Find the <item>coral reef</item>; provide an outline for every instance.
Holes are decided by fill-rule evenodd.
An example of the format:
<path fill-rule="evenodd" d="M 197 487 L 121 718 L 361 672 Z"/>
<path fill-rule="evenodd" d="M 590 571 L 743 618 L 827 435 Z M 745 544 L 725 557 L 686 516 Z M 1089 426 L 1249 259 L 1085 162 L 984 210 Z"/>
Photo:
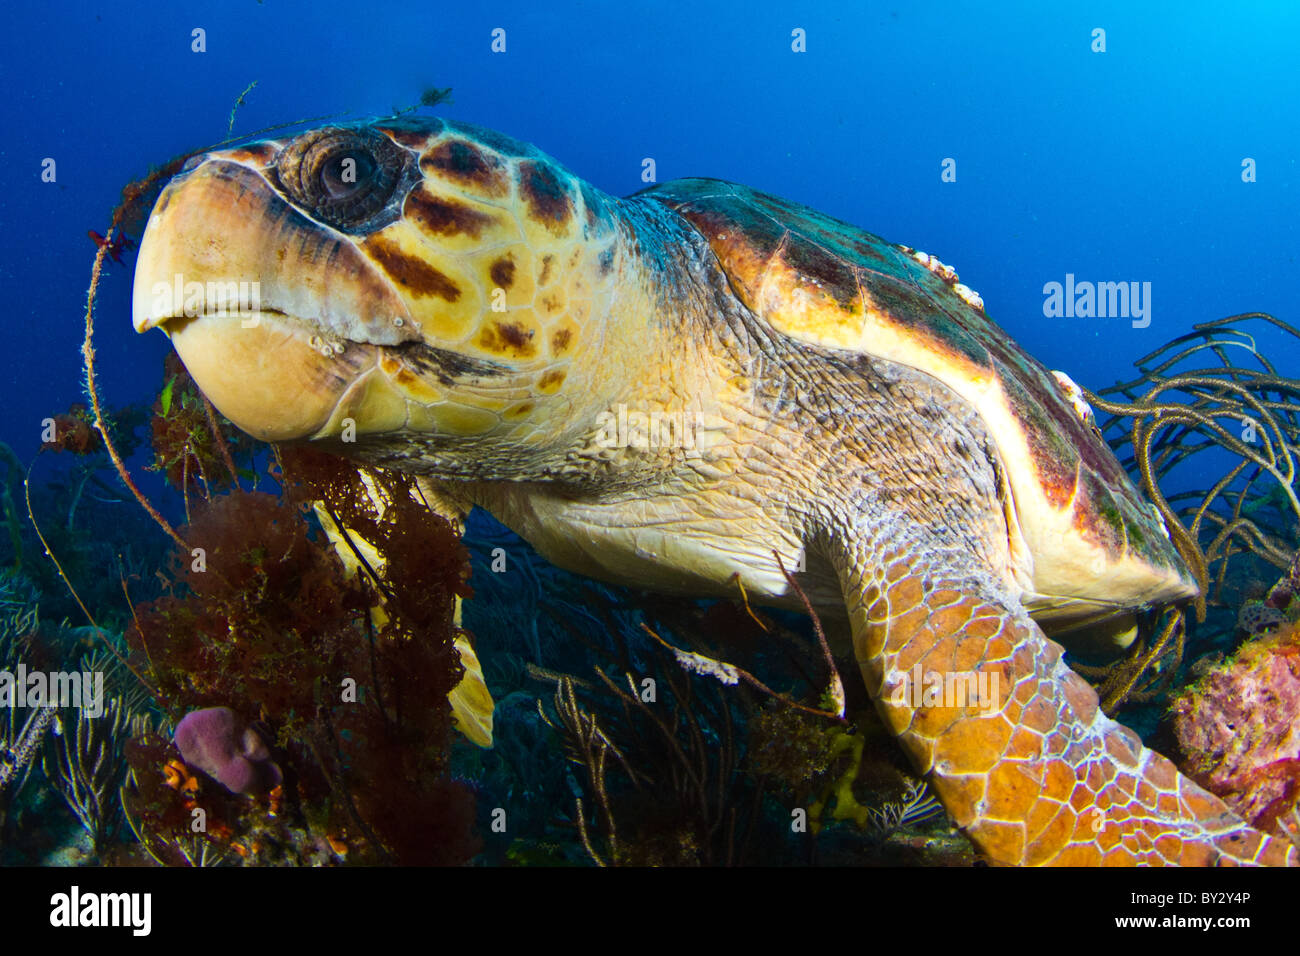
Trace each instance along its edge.
<path fill-rule="evenodd" d="M 34 767 L 39 765 L 43 745 L 57 715 L 54 707 L 18 707 L 13 699 L 4 699 L 0 706 L 0 837 L 4 835 L 10 809 L 28 781 Z M 21 663 L 33 657 L 32 644 L 39 627 L 39 610 L 36 590 L 28 581 L 16 571 L 0 571 L 0 673 L 13 674 Z"/>
<path fill-rule="evenodd" d="M 567 675 L 544 675 L 556 681 L 551 714 L 538 710 L 563 741 L 569 760 L 584 771 L 587 799 L 574 798 L 574 824 L 584 847 L 597 865 L 734 865 L 742 862 L 757 817 L 753 798 L 743 799 L 743 781 L 736 772 L 739 753 L 736 731 L 742 699 L 715 681 L 686 674 L 667 654 L 644 658 L 641 667 L 634 663 L 625 635 L 614 629 L 610 666 L 620 679 L 616 680 L 599 667 L 592 670 L 602 694 L 619 709 L 608 708 L 599 717 L 580 701 L 574 680 Z M 608 777 L 616 764 L 621 772 L 617 787 Z"/>
<path fill-rule="evenodd" d="M 20 850 L 34 844 L 10 818 L 14 810 L 42 808 L 42 816 L 51 817 L 48 798 L 55 793 L 90 840 L 91 859 L 100 860 L 117 838 L 120 820 L 117 791 L 124 774 L 123 748 L 131 735 L 146 731 L 155 719 L 143 690 L 118 659 L 123 649 L 119 637 L 95 628 L 51 627 L 40 622 L 37 589 L 15 573 L 0 576 L 0 670 L 10 674 L 34 671 L 76 673 L 87 681 L 96 676 L 96 708 L 88 710 L 84 700 L 6 701 L 0 711 L 0 831 L 9 830 L 7 844 Z"/>
<path fill-rule="evenodd" d="M 833 858 L 857 865 L 884 862 L 970 863 L 970 849 L 960 838 L 949 838 L 947 822 L 923 787 L 906 775 L 903 761 L 860 690 L 854 692 L 851 721 L 835 718 L 837 686 L 828 682 L 819 645 L 806 634 L 812 622 L 784 612 L 769 614 L 729 602 L 681 603 L 592 584 L 559 574 L 539 609 L 566 629 L 570 640 L 548 656 L 570 673 L 529 664 L 524 674 L 552 688 L 536 711 L 562 744 L 573 773 L 567 795 L 541 785 L 536 790 L 552 802 L 567 798 L 572 811 L 511 842 L 505 861 L 516 864 L 576 862 L 567 851 L 575 833 L 588 861 L 601 865 L 707 865 L 786 864 Z M 515 563 L 538 561 L 522 544 L 493 535 Z M 498 715 L 500 737 L 507 741 L 522 718 Z M 797 698 L 822 694 L 819 708 L 800 704 Z M 523 649 L 529 638 L 515 632 L 511 645 Z M 702 652 L 687 655 L 672 646 L 679 642 Z M 491 789 L 494 767 L 480 784 Z M 496 652 L 486 634 L 489 660 Z"/>
<path fill-rule="evenodd" d="M 1295 819 L 1300 791 L 1300 629 L 1288 622 L 1273 633 L 1251 639 L 1230 659 L 1216 667 L 1176 698 L 1171 708 L 1173 732 L 1182 755 L 1181 768 L 1196 781 L 1223 798 L 1237 813 L 1260 829 L 1290 836 L 1281 822 Z"/>
<path fill-rule="evenodd" d="M 46 777 L 55 784 L 91 839 L 91 844 L 96 853 L 102 853 L 114 835 L 119 816 L 118 791 L 125 773 L 122 749 L 127 739 L 140 734 L 150 725 L 147 716 L 135 714 L 118 699 L 106 703 L 105 713 L 94 718 L 82 708 L 60 708 L 57 714 L 59 732 L 52 736 L 45 751 L 43 767 Z"/>
<path fill-rule="evenodd" d="M 0 591 L 3 660 L 93 673 L 103 679 L 106 699 L 102 717 L 72 706 L 4 709 L 0 825 L 22 838 L 6 842 L 7 859 L 38 860 L 75 825 L 90 837 L 90 860 L 124 862 L 148 858 L 171 865 L 250 863 L 461 863 L 475 853 L 473 795 L 448 774 L 451 728 L 449 696 L 463 674 L 457 642 L 472 650 L 454 621 L 457 597 L 468 594 L 466 556 L 453 529 L 418 500 L 412 481 L 391 475 L 363 475 L 341 459 L 306 451 L 278 453 L 237 434 L 209 406 L 174 359 L 167 366 L 148 430 L 156 466 L 179 493 L 187 519 L 183 538 L 141 494 L 124 468 L 138 425 L 110 425 L 91 385 L 94 418 L 79 407 L 56 419 L 48 449 L 75 453 L 65 521 L 36 523 L 33 501 L 25 499 L 40 548 L 23 547 L 15 561 L 45 549 L 44 584 L 62 583 L 92 624 L 85 628 L 42 628 L 35 609 L 39 589 L 10 574 Z M 72 523 L 79 501 L 109 463 L 178 547 L 165 573 L 106 576 L 108 536 Z M 347 573 L 314 515 L 326 514 L 348 544 L 373 543 L 386 559 Z M 13 489 L 25 469 L 9 454 L 6 504 L 11 532 L 18 534 Z M 275 494 L 242 488 L 273 453 Z M 125 622 L 124 638 L 94 624 L 106 608 Z M 35 508 L 50 511 L 48 489 Z M 213 757 L 225 737 L 226 760 Z M 131 589 L 148 596 L 133 603 Z"/>
<path fill-rule="evenodd" d="M 287 806 L 282 789 L 276 788 L 260 803 L 230 792 L 219 784 L 206 784 L 183 762 L 171 741 L 159 734 L 145 734 L 131 740 L 125 748 L 130 769 L 126 785 L 121 790 L 122 805 L 132 831 L 147 857 L 162 865 L 200 867 L 235 864 L 264 865 L 336 865 L 348 857 L 348 846 L 340 836 L 327 835 L 301 823 L 299 809 Z"/>
<path fill-rule="evenodd" d="M 1249 635 L 1257 636 L 1284 625 L 1300 621 L 1300 551 L 1293 558 L 1287 574 L 1277 581 L 1260 600 L 1245 600 L 1238 614 L 1238 629 Z"/>
<path fill-rule="evenodd" d="M 454 597 L 467 593 L 464 554 L 450 526 L 412 498 L 410 480 L 387 474 L 368 476 L 372 487 L 380 489 L 387 506 L 378 510 L 355 468 L 331 456 L 304 450 L 283 455 L 284 498 L 251 491 L 211 497 L 183 530 L 191 550 L 176 557 L 173 593 L 137 607 L 129 641 L 154 678 L 159 702 L 177 720 L 196 709 L 223 708 L 231 714 L 232 730 L 260 720 L 273 738 L 283 776 L 282 803 L 305 834 L 297 845 L 312 848 L 331 841 L 347 847 L 349 860 L 408 863 L 461 863 L 473 852 L 471 795 L 445 776 L 451 724 L 447 697 L 463 673 L 454 646 Z M 349 579 L 327 539 L 304 520 L 307 505 L 320 501 L 338 526 L 380 545 L 388 560 L 381 577 Z M 136 761 L 157 752 L 139 748 L 131 761 L 136 789 L 130 796 L 145 842 L 177 844 L 155 828 L 175 827 L 175 794 L 144 785 L 162 770 Z M 235 834 L 254 832 L 270 811 L 255 799 L 232 804 L 223 797 L 207 813 Z M 378 629 L 369 613 L 381 590 L 387 618 Z M 212 770 L 186 757 L 183 750 L 171 757 L 187 768 Z M 199 786 L 202 794 L 227 788 L 214 783 Z"/>
<path fill-rule="evenodd" d="M 56 715 L 53 707 L 19 708 L 6 701 L 0 708 L 0 835 L 4 832 L 10 806 L 26 784 Z M 39 612 L 35 590 L 27 580 L 15 571 L 2 571 L 0 575 L 0 671 L 12 673 L 24 657 L 39 623 Z"/>

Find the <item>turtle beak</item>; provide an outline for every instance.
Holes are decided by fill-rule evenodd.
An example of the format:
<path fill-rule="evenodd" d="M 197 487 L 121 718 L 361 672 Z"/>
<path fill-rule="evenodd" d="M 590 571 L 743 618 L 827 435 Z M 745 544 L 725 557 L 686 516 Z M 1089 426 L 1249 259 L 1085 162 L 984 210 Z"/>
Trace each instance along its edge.
<path fill-rule="evenodd" d="M 421 339 L 401 298 L 357 251 L 348 238 L 304 216 L 277 193 L 260 170 L 213 155 L 172 181 L 160 196 L 140 244 L 134 283 L 133 324 L 139 333 L 161 326 L 198 384 L 223 414 L 255 437 L 271 441 L 332 435 L 340 420 L 376 404 L 365 392 L 382 347 Z M 390 425 L 395 410 L 387 409 L 377 425 Z"/>

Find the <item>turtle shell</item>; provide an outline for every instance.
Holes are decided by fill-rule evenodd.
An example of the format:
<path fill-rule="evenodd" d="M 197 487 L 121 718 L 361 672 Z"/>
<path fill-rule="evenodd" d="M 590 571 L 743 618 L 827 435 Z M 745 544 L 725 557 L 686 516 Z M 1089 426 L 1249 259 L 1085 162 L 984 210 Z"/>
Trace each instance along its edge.
<path fill-rule="evenodd" d="M 794 340 L 871 355 L 925 372 L 941 381 L 980 413 L 999 448 L 1013 501 L 1007 513 L 1011 526 L 1013 571 L 1024 589 L 1024 604 L 1041 619 L 1062 622 L 1103 617 L 1110 611 L 1195 596 L 1198 587 L 1175 551 L 1159 513 L 1138 492 L 1095 427 L 1081 392 L 1066 375 L 1049 371 L 1025 352 L 985 314 L 980 298 L 958 282 L 954 271 L 924 253 L 900 246 L 801 205 L 720 180 L 690 179 L 667 183 L 638 194 L 676 211 L 707 240 L 738 298 L 762 321 Z"/>

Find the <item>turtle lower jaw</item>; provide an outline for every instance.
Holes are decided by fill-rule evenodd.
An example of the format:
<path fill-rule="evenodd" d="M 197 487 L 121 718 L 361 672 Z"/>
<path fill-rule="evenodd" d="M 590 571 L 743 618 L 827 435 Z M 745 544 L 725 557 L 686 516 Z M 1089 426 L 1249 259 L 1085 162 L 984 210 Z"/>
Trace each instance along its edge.
<path fill-rule="evenodd" d="M 377 347 L 326 339 L 309 324 L 277 311 L 261 310 L 150 320 L 149 327 L 162 326 L 196 383 L 222 414 L 247 433 L 267 442 L 327 437 L 350 412 L 357 421 L 365 415 L 366 399 L 356 386 L 371 377 L 378 355 Z"/>
<path fill-rule="evenodd" d="M 361 455 L 369 437 L 418 432 L 436 433 L 453 440 L 482 434 L 500 422 L 497 413 L 446 399 L 416 374 L 422 362 L 433 362 L 449 374 L 492 374 L 497 368 L 467 360 L 456 363 L 454 355 L 426 347 L 413 362 L 407 346 L 387 346 L 347 340 L 321 329 L 318 324 L 280 311 L 254 310 L 153 318 L 143 328 L 162 328 L 199 388 L 222 414 L 251 436 L 269 442 L 341 440 L 341 453 Z"/>

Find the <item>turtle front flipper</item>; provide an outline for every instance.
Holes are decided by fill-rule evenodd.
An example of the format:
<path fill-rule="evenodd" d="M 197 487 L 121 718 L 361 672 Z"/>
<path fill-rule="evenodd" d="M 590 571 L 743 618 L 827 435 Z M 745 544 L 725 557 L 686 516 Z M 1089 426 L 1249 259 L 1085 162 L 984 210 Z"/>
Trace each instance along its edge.
<path fill-rule="evenodd" d="M 861 536 L 839 562 L 860 667 L 878 710 L 956 822 L 992 863 L 1015 865 L 1232 865 L 1236 864 L 1297 865 L 1298 851 L 1286 841 L 1252 830 L 1215 797 L 1179 773 L 1169 760 L 1144 747 L 1136 734 L 1103 715 L 1094 689 L 1063 662 L 1061 647 L 1047 638 L 1018 604 L 961 552 L 900 524 Z"/>

